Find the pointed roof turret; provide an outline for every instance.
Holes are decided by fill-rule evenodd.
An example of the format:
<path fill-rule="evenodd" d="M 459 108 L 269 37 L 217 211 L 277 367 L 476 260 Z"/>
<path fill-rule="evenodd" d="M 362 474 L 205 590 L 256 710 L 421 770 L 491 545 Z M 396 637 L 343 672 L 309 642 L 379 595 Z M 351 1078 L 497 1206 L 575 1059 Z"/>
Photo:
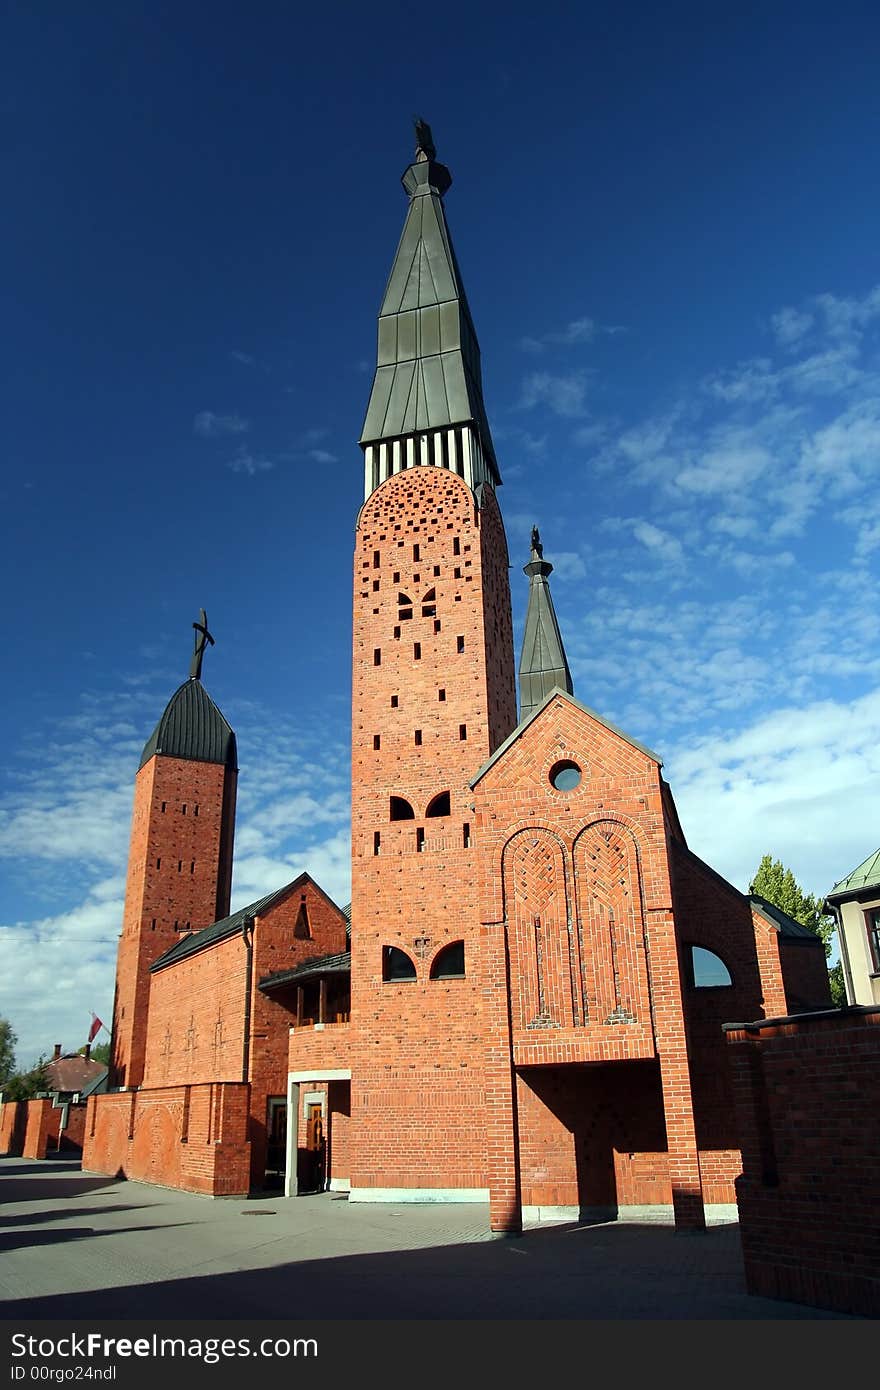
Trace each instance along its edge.
<path fill-rule="evenodd" d="M 201 683 L 200 677 L 203 654 L 206 644 L 214 645 L 214 639 L 208 631 L 205 610 L 201 609 L 199 622 L 192 623 L 196 633 L 189 679 L 177 688 L 144 748 L 139 765 L 140 769 L 155 755 L 219 764 L 235 769 L 237 761 L 237 746 L 234 732 Z"/>
<path fill-rule="evenodd" d="M 483 400 L 479 346 L 447 226 L 442 200 L 452 181 L 448 168 L 437 162 L 430 126 L 416 118 L 416 157 L 401 178 L 411 203 L 379 312 L 377 366 L 360 441 L 363 447 L 457 426 L 471 426 L 488 480 L 498 485 L 500 479 Z"/>
<path fill-rule="evenodd" d="M 520 693 L 520 721 L 525 720 L 541 705 L 552 689 L 559 688 L 573 695 L 573 685 L 562 641 L 548 582 L 554 566 L 543 559 L 543 549 L 537 527 L 533 527 L 531 535 L 531 557 L 523 572 L 529 576 L 530 586 L 519 671 Z"/>

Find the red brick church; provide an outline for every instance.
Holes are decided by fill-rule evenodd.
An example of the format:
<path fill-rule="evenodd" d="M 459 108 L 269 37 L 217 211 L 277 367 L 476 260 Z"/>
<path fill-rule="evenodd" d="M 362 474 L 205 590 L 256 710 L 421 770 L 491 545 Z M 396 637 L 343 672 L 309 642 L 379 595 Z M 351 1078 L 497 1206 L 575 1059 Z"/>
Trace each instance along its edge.
<path fill-rule="evenodd" d="M 352 897 L 350 909 L 334 904 L 307 873 L 230 916 L 237 766 L 236 736 L 201 683 L 202 652 L 210 637 L 203 614 L 189 678 L 174 694 L 144 749 L 137 778 L 113 1026 L 112 1093 L 90 1100 L 82 1166 L 219 1197 L 281 1184 L 288 1195 L 331 1188 L 358 1202 L 488 1202 L 493 1231 L 519 1231 L 524 1220 L 669 1208 L 679 1228 L 701 1228 L 707 1207 L 731 1204 L 740 1163 L 722 1024 L 819 1008 L 830 1001 L 822 942 L 761 899 L 746 897 L 689 850 L 658 756 L 576 699 L 548 584 L 552 569 L 535 530 L 527 563 L 528 606 L 516 688 L 507 543 L 498 498 L 501 479 L 482 395 L 479 347 L 443 211 L 451 174 L 437 159 L 429 128 L 419 121 L 415 159 L 402 176 L 409 209 L 379 314 L 378 361 L 360 441 L 365 467 L 364 502 L 356 519 L 353 598 Z"/>

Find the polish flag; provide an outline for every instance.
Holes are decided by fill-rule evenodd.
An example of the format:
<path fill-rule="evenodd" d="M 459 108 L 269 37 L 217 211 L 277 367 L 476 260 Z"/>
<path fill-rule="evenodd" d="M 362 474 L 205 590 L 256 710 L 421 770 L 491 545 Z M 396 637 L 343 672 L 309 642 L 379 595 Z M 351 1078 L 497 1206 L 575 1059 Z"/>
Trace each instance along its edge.
<path fill-rule="evenodd" d="M 101 1028 L 105 1026 L 99 1018 L 92 1012 L 92 1022 L 88 1036 L 88 1042 L 90 1045 Z"/>

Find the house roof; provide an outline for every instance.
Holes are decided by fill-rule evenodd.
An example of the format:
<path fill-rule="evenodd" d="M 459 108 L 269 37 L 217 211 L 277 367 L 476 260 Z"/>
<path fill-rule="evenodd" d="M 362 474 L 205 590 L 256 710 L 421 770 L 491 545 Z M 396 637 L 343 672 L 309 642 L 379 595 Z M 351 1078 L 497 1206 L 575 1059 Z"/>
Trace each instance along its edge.
<path fill-rule="evenodd" d="M 631 745 L 643 753 L 661 768 L 663 764 L 659 756 L 646 746 L 640 743 L 568 692 L 557 687 L 548 693 L 539 706 L 519 724 L 481 767 L 469 784 L 472 790 L 488 771 L 522 735 L 553 699 L 561 697 Z"/>
<path fill-rule="evenodd" d="M 349 974 L 351 967 L 351 952 L 347 951 L 312 960 L 287 970 L 276 972 L 262 978 L 258 983 L 258 988 L 265 993 L 269 993 L 276 989 L 291 983 L 295 983 L 305 978 L 330 974 Z"/>
<path fill-rule="evenodd" d="M 151 974 L 240 933 L 249 920 L 264 915 L 273 906 L 291 892 L 308 883 L 338 911 L 342 911 L 311 877 L 308 873 L 304 872 L 293 881 L 206 928 L 194 931 L 183 937 L 159 957 L 150 967 Z"/>
<path fill-rule="evenodd" d="M 81 1054 L 67 1054 L 47 1062 L 45 1070 L 49 1079 L 51 1091 L 80 1093 L 100 1080 L 108 1072 L 106 1065 Z"/>
<path fill-rule="evenodd" d="M 816 932 L 792 918 L 782 910 L 759 895 L 750 893 L 749 898 L 753 908 L 785 937 L 803 939 L 821 944 L 821 939 Z"/>
<path fill-rule="evenodd" d="M 880 888 L 880 849 L 878 849 L 843 879 L 838 882 L 826 896 L 826 902 L 840 901 L 847 897 L 856 897 L 863 891 Z"/>

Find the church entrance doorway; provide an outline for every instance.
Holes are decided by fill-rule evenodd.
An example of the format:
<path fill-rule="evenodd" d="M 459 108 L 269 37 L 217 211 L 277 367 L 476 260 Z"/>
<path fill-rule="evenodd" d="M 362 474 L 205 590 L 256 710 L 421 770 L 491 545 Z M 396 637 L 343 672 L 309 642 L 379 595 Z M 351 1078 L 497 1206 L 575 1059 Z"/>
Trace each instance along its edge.
<path fill-rule="evenodd" d="M 326 1147 L 324 1131 L 323 1105 L 321 1101 L 307 1101 L 305 1106 L 306 1140 L 305 1147 L 299 1150 L 300 1169 L 298 1186 L 301 1193 L 323 1191 L 325 1184 L 325 1161 Z"/>
<path fill-rule="evenodd" d="M 266 1188 L 283 1188 L 286 1174 L 287 1139 L 287 1097 L 268 1097 L 267 1104 L 267 1140 L 265 1182 Z"/>

